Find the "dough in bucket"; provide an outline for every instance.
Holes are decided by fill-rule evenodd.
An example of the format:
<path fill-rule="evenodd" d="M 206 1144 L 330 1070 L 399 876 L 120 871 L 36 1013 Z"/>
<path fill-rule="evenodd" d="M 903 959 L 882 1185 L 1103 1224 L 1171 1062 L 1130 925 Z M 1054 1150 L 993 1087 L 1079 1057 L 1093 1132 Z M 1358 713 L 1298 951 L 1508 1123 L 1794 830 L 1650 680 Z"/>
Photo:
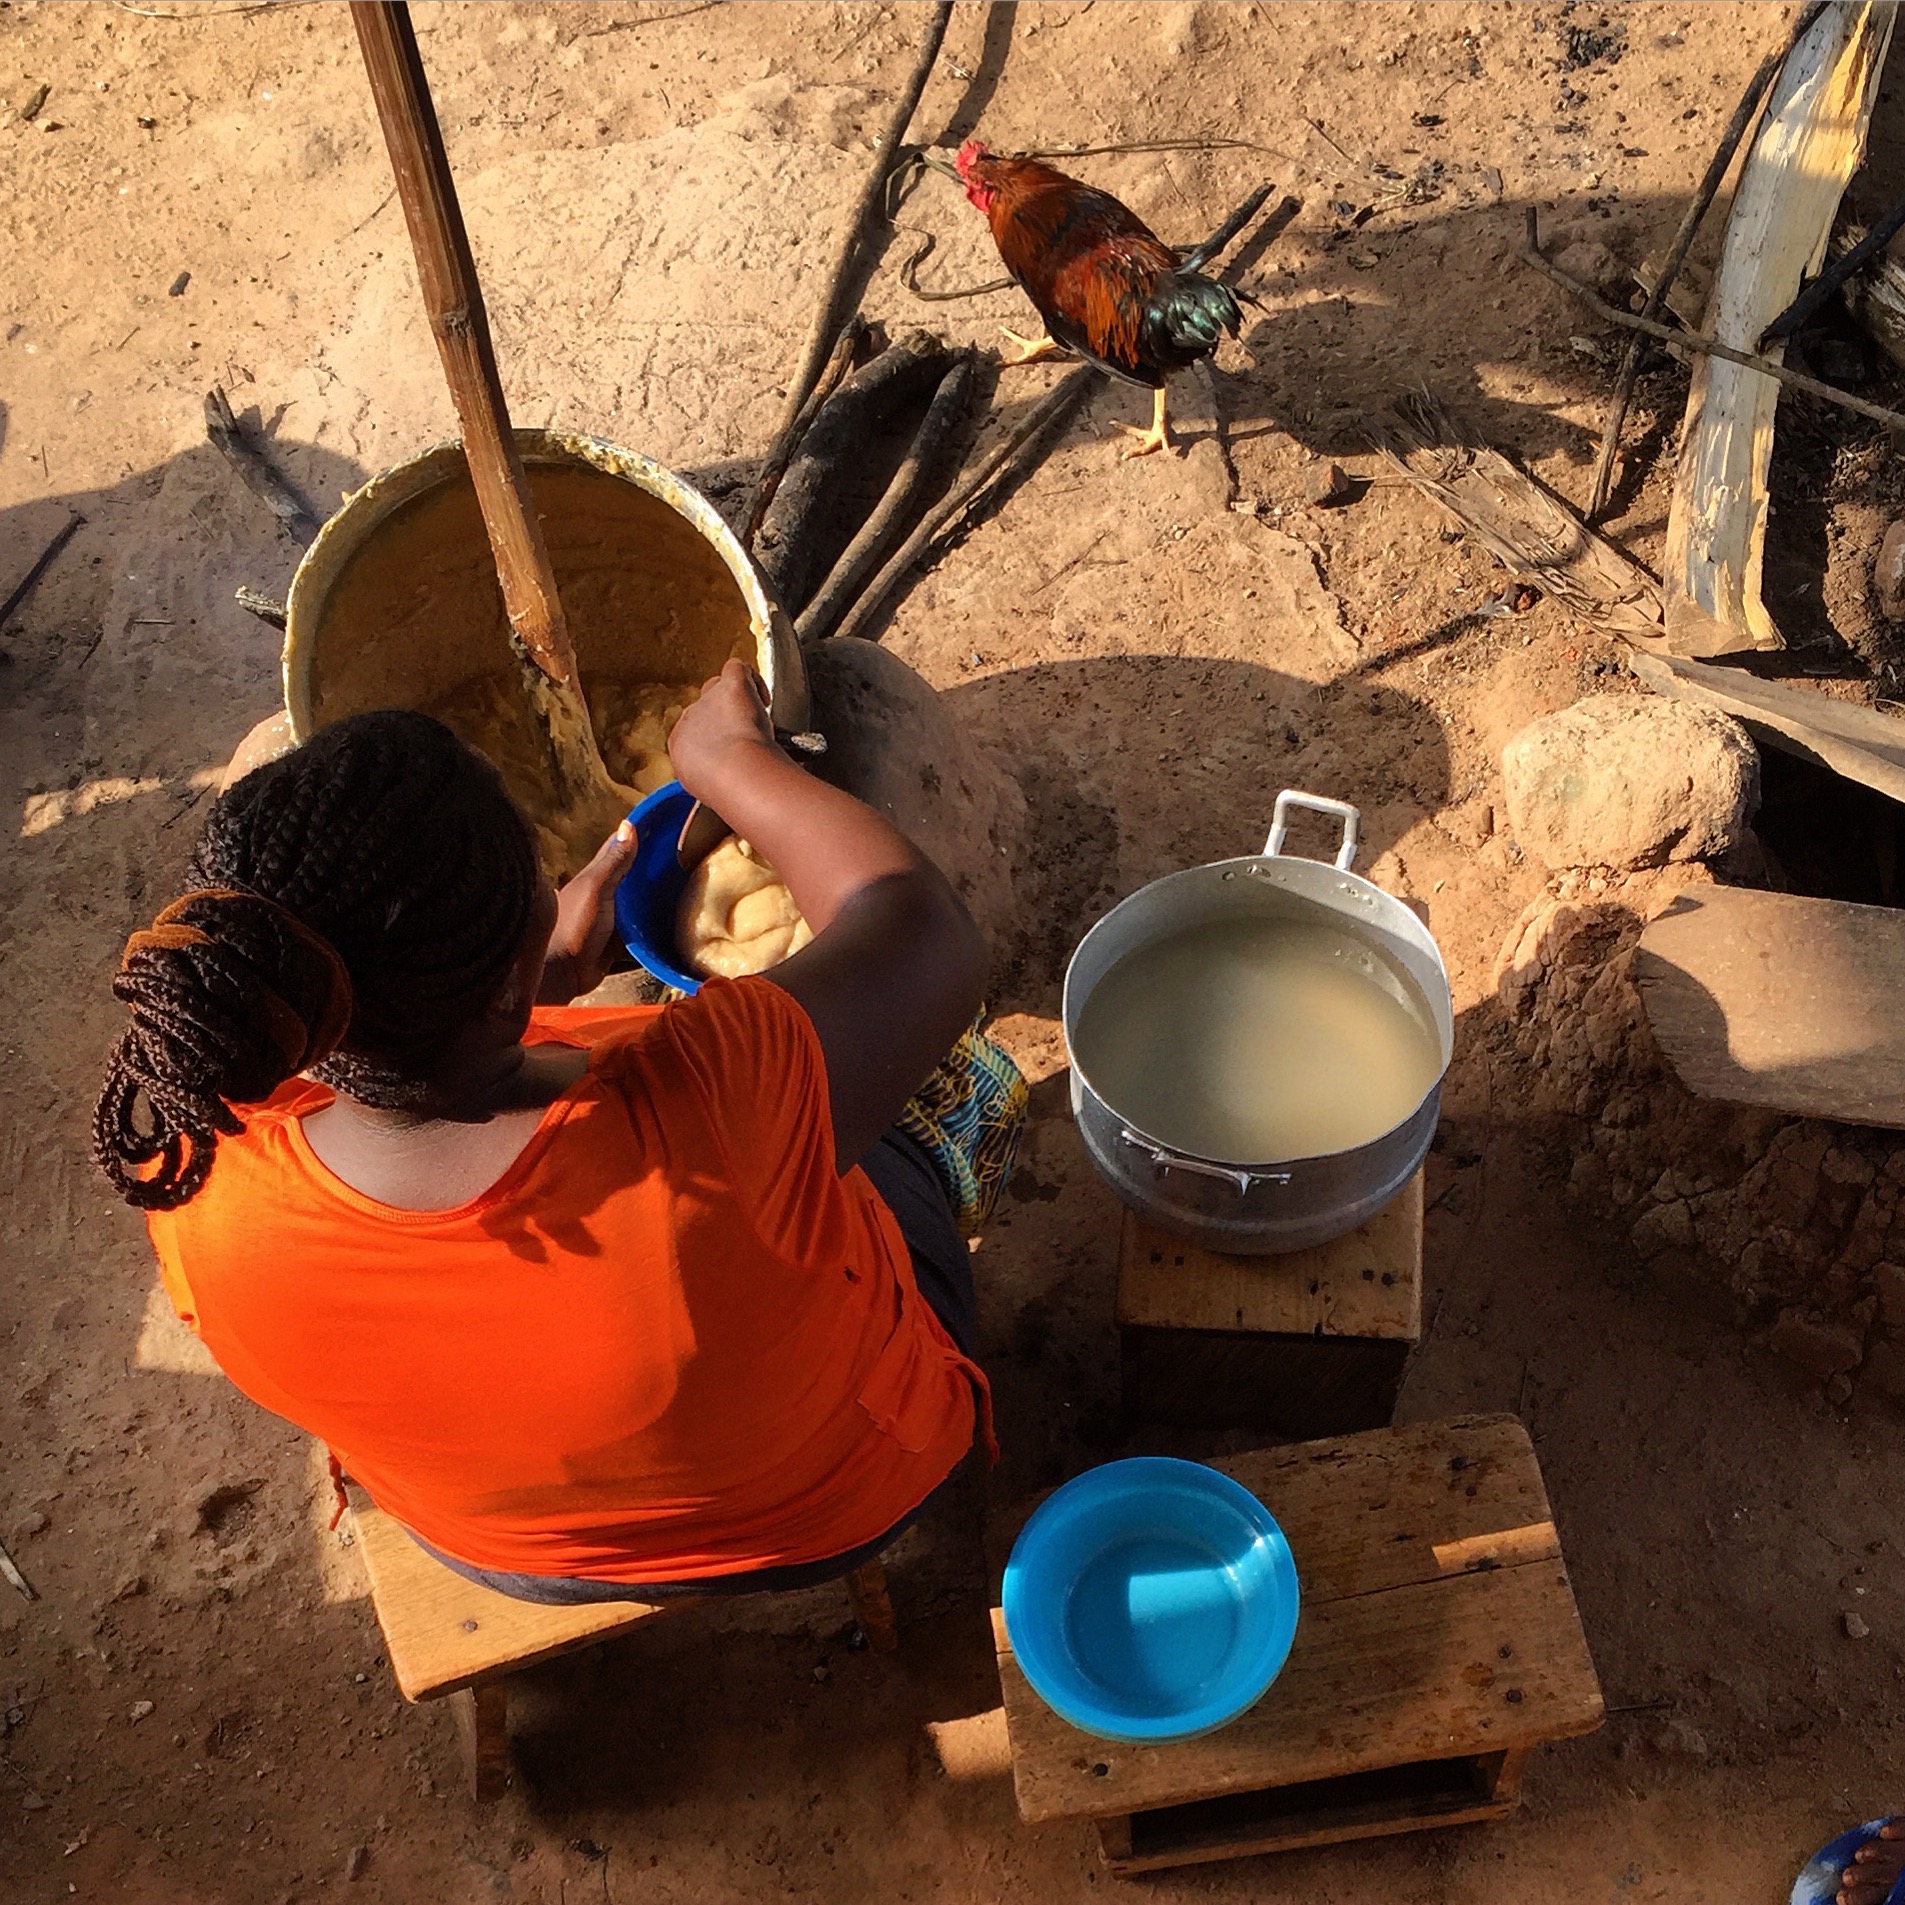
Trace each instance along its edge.
<path fill-rule="evenodd" d="M 677 911 L 677 943 L 687 967 L 700 976 L 734 978 L 766 971 L 806 945 L 813 935 L 772 865 L 746 842 L 730 834 L 691 871 Z"/>

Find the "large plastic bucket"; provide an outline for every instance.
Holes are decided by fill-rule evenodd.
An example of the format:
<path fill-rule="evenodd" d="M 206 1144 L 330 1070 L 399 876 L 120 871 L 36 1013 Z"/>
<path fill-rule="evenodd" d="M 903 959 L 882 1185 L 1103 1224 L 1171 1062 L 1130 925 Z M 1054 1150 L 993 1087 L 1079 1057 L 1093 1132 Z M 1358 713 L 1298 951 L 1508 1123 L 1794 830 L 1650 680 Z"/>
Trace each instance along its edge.
<path fill-rule="evenodd" d="M 675 474 L 646 457 L 599 438 L 520 429 L 516 434 L 545 534 L 586 694 L 641 688 L 676 690 L 684 701 L 732 655 L 752 661 L 768 685 L 775 724 L 796 731 L 809 726 L 807 682 L 794 632 L 739 541 L 710 503 Z M 507 683 L 518 673 L 489 546 L 460 442 L 451 441 L 384 473 L 347 498 L 302 558 L 291 587 L 283 659 L 285 704 L 295 741 L 351 714 L 395 706 L 437 713 L 464 732 L 457 708 L 492 677 Z M 514 758 L 489 750 L 518 799 L 537 795 L 523 780 L 540 771 L 531 750 Z M 664 758 L 647 778 L 658 784 L 670 777 Z"/>

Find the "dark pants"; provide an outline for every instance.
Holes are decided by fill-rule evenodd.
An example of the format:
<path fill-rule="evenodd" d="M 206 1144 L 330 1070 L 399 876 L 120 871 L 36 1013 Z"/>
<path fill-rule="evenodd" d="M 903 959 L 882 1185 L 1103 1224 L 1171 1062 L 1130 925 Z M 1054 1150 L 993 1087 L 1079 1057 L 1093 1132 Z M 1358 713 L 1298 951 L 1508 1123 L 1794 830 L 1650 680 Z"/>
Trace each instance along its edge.
<path fill-rule="evenodd" d="M 895 1218 L 907 1243 L 919 1291 L 962 1353 L 976 1357 L 976 1306 L 970 1254 L 955 1225 L 949 1196 L 928 1154 L 915 1140 L 898 1130 L 887 1132 L 861 1165 Z M 463 1562 L 412 1536 L 435 1557 L 458 1574 L 514 1598 L 547 1605 L 575 1605 L 622 1601 L 645 1602 L 798 1589 L 830 1582 L 870 1561 L 917 1520 L 937 1493 L 937 1489 L 896 1524 L 862 1547 L 816 1562 L 766 1568 L 687 1582 L 630 1584 L 486 1571 Z"/>

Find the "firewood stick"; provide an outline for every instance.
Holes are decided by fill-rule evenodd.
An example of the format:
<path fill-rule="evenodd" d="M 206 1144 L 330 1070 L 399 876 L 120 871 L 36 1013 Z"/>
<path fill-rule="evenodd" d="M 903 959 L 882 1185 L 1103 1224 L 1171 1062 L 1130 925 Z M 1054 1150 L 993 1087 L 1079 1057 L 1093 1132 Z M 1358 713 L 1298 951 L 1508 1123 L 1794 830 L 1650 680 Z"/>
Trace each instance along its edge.
<path fill-rule="evenodd" d="M 302 546 L 309 546 L 321 526 L 311 509 L 264 453 L 243 434 L 224 390 L 215 386 L 205 397 L 204 413 L 208 438 L 237 471 L 246 486 L 262 499 L 290 536 Z"/>
<path fill-rule="evenodd" d="M 1640 315 L 1658 321 L 1701 225 L 1767 92 L 1811 17 L 1810 9 L 1795 26 L 1785 45 L 1766 57 L 1752 75 L 1720 139 L 1699 186 L 1685 210 L 1656 283 Z M 1593 524 L 1604 511 L 1612 484 L 1613 469 L 1644 346 L 1639 335 L 1631 337 L 1625 349 L 1603 430 L 1584 515 Z"/>
<path fill-rule="evenodd" d="M 762 466 L 741 538 L 750 547 L 793 451 L 800 416 L 839 329 L 865 227 L 881 197 L 894 155 L 908 128 L 933 67 L 952 12 L 951 0 L 936 0 L 913 68 L 875 149 L 870 170 L 848 218 L 820 306 L 814 318 L 800 368 L 789 386 L 782 421 Z"/>
<path fill-rule="evenodd" d="M 976 354 L 966 351 L 959 353 L 941 381 L 911 446 L 882 498 L 798 618 L 795 629 L 803 645 L 824 638 L 853 601 L 854 592 L 886 550 L 898 528 L 917 507 L 926 488 L 937 481 L 969 408 L 976 375 Z"/>
<path fill-rule="evenodd" d="M 1708 354 L 1753 369 L 1897 431 L 1905 432 L 1905 414 L 1862 400 L 1819 380 L 1755 354 L 1733 348 L 1697 333 L 1676 332 L 1666 325 L 1611 307 L 1587 286 L 1563 272 L 1541 253 L 1535 241 L 1536 214 L 1532 206 L 1527 213 L 1528 238 L 1516 254 L 1588 306 L 1607 322 L 1657 339 L 1678 356 Z"/>
<path fill-rule="evenodd" d="M 1080 365 L 1058 383 L 971 475 L 926 516 L 836 626 L 833 638 L 855 636 L 868 626 L 899 582 L 912 570 L 935 540 L 1014 460 L 1034 449 L 1048 431 L 1070 416 L 1102 381 L 1104 374 L 1091 365 Z"/>
<path fill-rule="evenodd" d="M 1761 348 L 1797 333 L 1823 306 L 1826 301 L 1873 258 L 1905 224 L 1905 200 L 1895 205 L 1844 254 L 1826 266 L 1757 340 Z"/>
<path fill-rule="evenodd" d="M 0 628 L 4 625 L 27 599 L 51 564 L 87 519 L 75 510 L 66 522 L 53 536 L 21 580 L 0 604 Z"/>
<path fill-rule="evenodd" d="M 557 777 L 580 825 L 598 826 L 618 798 L 606 771 L 582 695 L 575 659 L 551 564 L 504 399 L 481 288 L 405 0 L 352 0 L 351 10 L 409 229 L 426 309 L 461 426 L 464 450 L 497 567 L 503 602 L 515 643 L 532 666 L 524 671 L 531 699 L 548 730 Z"/>
<path fill-rule="evenodd" d="M 762 524 L 755 557 L 783 610 L 798 618 L 826 573 L 820 565 L 831 554 L 825 547 L 843 486 L 864 460 L 868 441 L 936 388 L 946 366 L 946 349 L 933 334 L 917 329 L 853 373 L 819 411 L 783 477 Z"/>

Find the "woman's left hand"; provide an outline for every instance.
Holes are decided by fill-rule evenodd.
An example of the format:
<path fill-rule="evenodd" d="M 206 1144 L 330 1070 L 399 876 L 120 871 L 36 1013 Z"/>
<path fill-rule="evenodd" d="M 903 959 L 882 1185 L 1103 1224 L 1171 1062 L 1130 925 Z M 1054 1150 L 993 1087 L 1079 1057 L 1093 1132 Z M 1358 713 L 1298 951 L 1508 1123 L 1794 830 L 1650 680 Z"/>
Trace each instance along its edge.
<path fill-rule="evenodd" d="M 557 893 L 557 921 L 550 940 L 538 1001 L 543 1004 L 565 1004 L 599 984 L 604 976 L 614 923 L 614 895 L 621 880 L 633 863 L 638 842 L 633 828 L 625 819 L 584 868 Z"/>

